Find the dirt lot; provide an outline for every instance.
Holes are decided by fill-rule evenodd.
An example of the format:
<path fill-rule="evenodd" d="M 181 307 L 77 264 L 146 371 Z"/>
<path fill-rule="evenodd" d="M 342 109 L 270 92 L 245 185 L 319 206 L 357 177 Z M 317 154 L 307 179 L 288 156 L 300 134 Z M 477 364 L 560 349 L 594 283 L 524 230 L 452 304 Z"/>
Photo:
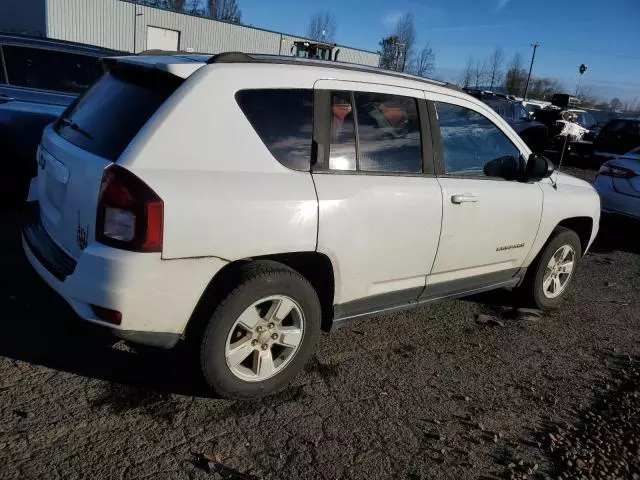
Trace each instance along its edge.
<path fill-rule="evenodd" d="M 0 288 L 0 479 L 37 478 L 173 479 L 200 478 L 330 479 L 535 478 L 640 478 L 639 445 L 640 392 L 638 368 L 640 360 L 640 228 L 630 223 L 606 223 L 603 237 L 586 257 L 564 307 L 542 316 L 512 309 L 510 295 L 500 292 L 463 300 L 449 301 L 406 313 L 384 316 L 352 325 L 322 339 L 315 357 L 289 389 L 267 400 L 241 403 L 210 398 L 187 369 L 185 352 L 144 349 L 118 342 L 82 324 L 29 270 L 13 237 L 3 239 Z M 571 172 L 590 179 L 594 173 L 571 168 Z M 11 224 L 11 215 L 4 214 L 3 225 Z"/>

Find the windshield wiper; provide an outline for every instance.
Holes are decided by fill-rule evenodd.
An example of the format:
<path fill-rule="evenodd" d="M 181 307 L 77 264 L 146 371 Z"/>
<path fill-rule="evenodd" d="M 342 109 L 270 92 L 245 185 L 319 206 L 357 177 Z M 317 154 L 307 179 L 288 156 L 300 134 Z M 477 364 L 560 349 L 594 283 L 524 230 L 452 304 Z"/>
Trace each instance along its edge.
<path fill-rule="evenodd" d="M 94 137 L 89 133 L 78 125 L 77 123 L 66 117 L 61 117 L 60 121 L 63 125 L 68 127 L 79 133 L 89 139 L 94 140 Z"/>

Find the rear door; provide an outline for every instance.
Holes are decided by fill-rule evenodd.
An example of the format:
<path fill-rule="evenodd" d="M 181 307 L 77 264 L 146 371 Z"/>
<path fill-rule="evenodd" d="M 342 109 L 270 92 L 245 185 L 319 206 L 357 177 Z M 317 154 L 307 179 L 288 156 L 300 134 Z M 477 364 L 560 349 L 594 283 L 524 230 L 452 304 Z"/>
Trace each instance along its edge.
<path fill-rule="evenodd" d="M 98 197 L 104 169 L 118 158 L 143 126 L 180 84 L 180 80 L 165 74 L 160 75 L 152 71 L 133 68 L 117 68 L 107 74 L 91 89 L 65 112 L 56 123 L 45 130 L 38 154 L 38 196 L 43 224 L 48 232 L 62 248 L 75 257 L 79 256 L 84 248 L 95 240 L 95 223 Z"/>
<path fill-rule="evenodd" d="M 416 300 L 424 288 L 426 275 L 431 270 L 438 243 L 442 209 L 440 188 L 433 172 L 431 139 L 423 91 L 382 85 L 330 80 L 322 80 L 315 83 L 315 123 L 314 140 L 318 160 L 312 171 L 319 202 L 318 251 L 328 255 L 339 275 L 336 285 L 336 316 L 345 317 Z"/>

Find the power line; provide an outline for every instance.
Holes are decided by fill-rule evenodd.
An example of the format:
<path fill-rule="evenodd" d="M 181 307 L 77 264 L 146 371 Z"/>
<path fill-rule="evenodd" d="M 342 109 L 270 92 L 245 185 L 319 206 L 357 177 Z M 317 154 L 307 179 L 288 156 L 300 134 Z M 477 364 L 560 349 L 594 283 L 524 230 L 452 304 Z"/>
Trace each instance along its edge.
<path fill-rule="evenodd" d="M 620 54 L 602 52 L 587 50 L 579 49 L 575 49 L 563 47 L 550 46 L 549 48 L 553 50 L 560 50 L 573 52 L 582 54 L 599 55 L 610 57 L 626 58 L 631 59 L 640 60 L 639 56 Z"/>

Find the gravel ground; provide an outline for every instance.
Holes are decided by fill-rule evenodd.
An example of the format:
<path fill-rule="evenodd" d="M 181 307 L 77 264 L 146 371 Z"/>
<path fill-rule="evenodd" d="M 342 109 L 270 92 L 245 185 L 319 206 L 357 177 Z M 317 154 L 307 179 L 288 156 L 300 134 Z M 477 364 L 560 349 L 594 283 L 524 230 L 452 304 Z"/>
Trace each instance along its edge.
<path fill-rule="evenodd" d="M 4 238 L 0 292 L 0 479 L 36 478 L 201 479 L 235 478 L 292 479 L 572 478 L 638 478 L 640 384 L 640 249 L 638 225 L 605 221 L 602 238 L 584 260 L 563 308 L 542 315 L 512 308 L 509 292 L 495 292 L 467 299 L 443 302 L 410 312 L 383 316 L 351 325 L 322 339 L 315 356 L 291 387 L 276 396 L 259 401 L 233 402 L 209 397 L 189 370 L 186 353 L 135 347 L 118 341 L 81 323 L 29 269 L 12 238 Z M 594 172 L 566 169 L 570 173 L 591 179 Z M 11 224 L 10 215 L 4 214 L 4 225 Z"/>

